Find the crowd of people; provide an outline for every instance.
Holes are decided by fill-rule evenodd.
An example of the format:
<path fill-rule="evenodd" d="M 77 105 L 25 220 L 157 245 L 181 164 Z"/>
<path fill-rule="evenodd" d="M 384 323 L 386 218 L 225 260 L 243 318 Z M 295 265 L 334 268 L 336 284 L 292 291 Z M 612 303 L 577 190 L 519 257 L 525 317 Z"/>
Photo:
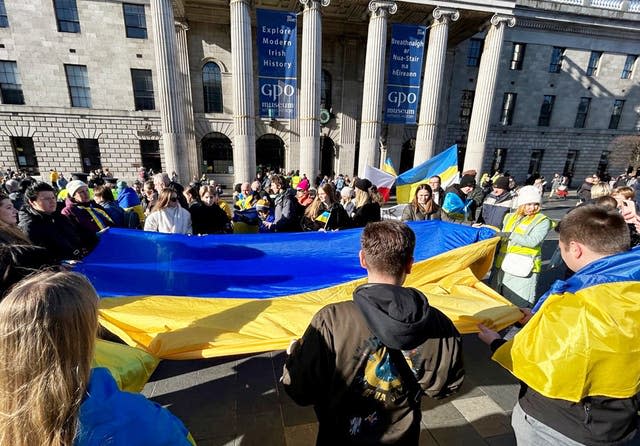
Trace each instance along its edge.
<path fill-rule="evenodd" d="M 170 444 L 190 444 L 190 436 L 181 422 L 164 409 L 140 397 L 119 391 L 108 371 L 89 368 L 97 332 L 97 295 L 85 277 L 66 271 L 37 272 L 43 267 L 80 260 L 93 250 L 105 228 L 118 227 L 173 234 L 199 235 L 256 232 L 330 231 L 362 227 L 360 263 L 367 271 L 368 283 L 355 289 L 353 301 L 326 306 L 315 316 L 302 338 L 291 343 L 283 374 L 284 388 L 298 404 L 314 404 L 319 422 L 318 444 L 418 444 L 421 396 L 443 397 L 458 390 L 464 378 L 460 335 L 446 315 L 431 307 L 422 292 L 402 286 L 412 267 L 415 234 L 403 221 L 440 220 L 457 224 L 493 227 L 500 240 L 489 284 L 522 310 L 521 331 L 509 342 L 491 328 L 479 325 L 480 338 L 491 346 L 495 359 L 520 379 L 523 386 L 512 418 L 518 444 L 638 444 L 639 361 L 623 373 L 624 382 L 614 383 L 607 374 L 640 338 L 640 330 L 634 322 L 640 316 L 637 298 L 640 269 L 635 246 L 639 243 L 640 217 L 636 212 L 637 178 L 624 175 L 605 183 L 593 174 L 578 191 L 580 202 L 558 225 L 541 211 L 546 197 L 558 196 L 567 179 L 556 173 L 547 190 L 544 178 L 533 178 L 520 188 L 508 174 L 483 175 L 478 183 L 476 171 L 465 171 L 458 182 L 443 189 L 441 177 L 435 175 L 419 185 L 397 221 L 382 219 L 381 196 L 369 179 L 343 176 L 307 178 L 304 174 L 259 173 L 251 182 L 237 184 L 229 198 L 220 184 L 202 177 L 183 187 L 174 174 L 158 173 L 131 183 L 115 179 L 107 169 L 88 175 L 74 174 L 68 179 L 52 169 L 49 183 L 7 172 L 0 194 L 0 389 L 0 444 L 87 445 L 120 438 L 119 444 Z M 542 243 L 554 226 L 560 233 L 559 253 L 571 273 L 542 297 L 536 288 L 542 268 Z M 557 314 L 572 314 L 577 333 L 559 331 L 557 342 L 538 346 Z M 580 348 L 594 341 L 592 330 L 597 325 L 597 341 L 613 340 L 608 352 L 584 357 Z M 125 427 L 124 407 L 143 420 L 137 430 Z M 572 364 L 559 358 L 577 362 L 586 375 L 576 380 L 563 371 Z M 546 384 L 531 370 L 544 362 L 550 382 Z M 593 302 L 586 310 L 576 297 L 586 293 Z M 582 387 L 578 393 L 567 392 L 573 378 Z M 587 286 L 602 285 L 593 297 Z M 619 306 L 608 309 L 607 299 Z M 600 317 L 609 310 L 616 315 Z"/>

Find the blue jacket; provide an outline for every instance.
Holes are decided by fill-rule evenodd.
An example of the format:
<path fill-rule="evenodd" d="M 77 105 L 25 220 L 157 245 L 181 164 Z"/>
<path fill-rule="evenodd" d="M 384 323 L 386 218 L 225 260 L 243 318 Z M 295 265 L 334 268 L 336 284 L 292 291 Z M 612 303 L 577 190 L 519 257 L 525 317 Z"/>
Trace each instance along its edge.
<path fill-rule="evenodd" d="M 120 391 L 115 381 L 108 370 L 104 368 L 94 368 L 91 374 L 86 396 L 80 407 L 79 416 L 79 426 L 74 446 L 126 445 L 131 446 L 144 445 L 165 446 L 190 446 L 189 433 L 180 420 L 158 404 L 146 399 L 143 395 Z"/>

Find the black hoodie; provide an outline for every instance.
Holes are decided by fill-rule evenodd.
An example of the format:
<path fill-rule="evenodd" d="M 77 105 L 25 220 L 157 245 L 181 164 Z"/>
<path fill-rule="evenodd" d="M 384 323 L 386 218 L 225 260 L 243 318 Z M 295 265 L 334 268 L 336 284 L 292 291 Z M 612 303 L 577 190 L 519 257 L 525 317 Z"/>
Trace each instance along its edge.
<path fill-rule="evenodd" d="M 283 381 L 286 392 L 300 405 L 314 404 L 319 423 L 318 445 L 382 444 L 418 444 L 421 415 L 419 400 L 423 393 L 433 397 L 443 397 L 457 390 L 462 383 L 464 374 L 459 333 L 448 318 L 440 311 L 430 306 L 425 296 L 418 290 L 383 284 L 369 284 L 358 287 L 354 292 L 354 300 L 326 306 L 316 314 L 299 343 L 285 363 Z"/>

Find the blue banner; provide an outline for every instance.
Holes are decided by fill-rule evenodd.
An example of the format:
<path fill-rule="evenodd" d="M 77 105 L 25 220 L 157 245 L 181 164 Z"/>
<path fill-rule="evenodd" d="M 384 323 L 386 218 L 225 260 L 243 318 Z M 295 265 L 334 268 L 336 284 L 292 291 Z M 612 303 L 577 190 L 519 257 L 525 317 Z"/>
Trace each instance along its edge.
<path fill-rule="evenodd" d="M 263 9 L 256 9 L 257 21 L 257 35 L 259 91 L 259 116 L 275 119 L 293 119 L 296 115 L 297 71 L 297 18 L 295 13 Z"/>
<path fill-rule="evenodd" d="M 385 117 L 385 122 L 393 124 L 415 124 L 420 94 L 420 86 L 422 71 L 426 32 L 427 28 L 423 26 L 398 24 L 392 24 L 392 32 L 389 68 L 387 86 L 387 95 Z"/>

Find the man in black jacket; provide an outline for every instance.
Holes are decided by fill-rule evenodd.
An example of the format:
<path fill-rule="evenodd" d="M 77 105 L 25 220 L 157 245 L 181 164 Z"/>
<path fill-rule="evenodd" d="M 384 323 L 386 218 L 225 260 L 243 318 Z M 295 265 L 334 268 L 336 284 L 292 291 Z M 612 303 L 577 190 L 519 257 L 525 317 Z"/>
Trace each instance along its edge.
<path fill-rule="evenodd" d="M 97 244 L 97 235 L 87 233 L 81 228 L 76 226 L 67 218 L 61 215 L 57 207 L 55 192 L 52 186 L 43 182 L 32 185 L 25 193 L 25 203 L 19 214 L 19 225 L 29 238 L 33 244 L 46 248 L 53 259 L 57 262 L 64 260 L 78 260 L 85 256 Z"/>
<path fill-rule="evenodd" d="M 459 332 L 442 312 L 430 306 L 426 298 L 419 290 L 401 287 L 412 268 L 416 234 L 402 222 L 387 220 L 368 224 L 363 231 L 361 238 L 360 264 L 367 270 L 368 283 L 355 289 L 354 300 L 326 306 L 317 313 L 301 339 L 293 342 L 289 349 L 282 380 L 286 391 L 299 405 L 313 404 L 319 421 L 318 445 L 385 444 L 418 445 L 421 415 L 420 402 L 423 393 L 433 397 L 443 397 L 457 390 L 462 383 L 464 374 Z"/>

